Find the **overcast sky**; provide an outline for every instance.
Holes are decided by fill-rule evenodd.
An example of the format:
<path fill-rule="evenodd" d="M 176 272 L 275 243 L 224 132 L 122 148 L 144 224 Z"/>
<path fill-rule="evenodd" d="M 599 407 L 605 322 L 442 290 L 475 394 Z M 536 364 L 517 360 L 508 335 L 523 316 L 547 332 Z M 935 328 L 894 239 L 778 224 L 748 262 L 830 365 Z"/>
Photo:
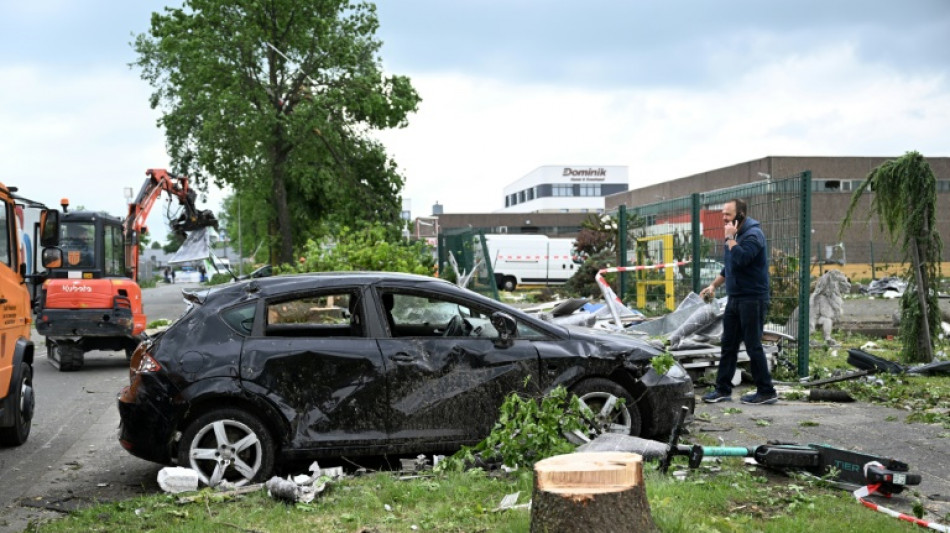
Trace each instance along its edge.
<path fill-rule="evenodd" d="M 503 207 L 503 187 L 542 165 L 628 165 L 631 189 L 770 155 L 833 156 L 897 156 L 914 149 L 928 156 L 950 156 L 950 0 L 764 1 L 480 0 L 386 0 L 378 3 L 383 62 L 387 72 L 410 76 L 423 101 L 406 128 L 380 135 L 406 177 L 404 196 L 411 200 L 413 216 L 427 215 L 436 200 L 450 213 L 494 211 Z M 122 215 L 125 211 L 124 187 L 140 188 L 147 168 L 168 166 L 163 134 L 154 124 L 159 115 L 147 105 L 151 89 L 130 67 L 132 34 L 147 31 L 149 14 L 171 3 L 159 1 L 0 0 L 0 182 L 18 186 L 22 195 L 56 205 L 66 195 L 74 204 Z M 154 233 L 163 232 L 160 205 L 149 219 Z M 222 192 L 211 193 L 208 207 L 218 210 Z"/>

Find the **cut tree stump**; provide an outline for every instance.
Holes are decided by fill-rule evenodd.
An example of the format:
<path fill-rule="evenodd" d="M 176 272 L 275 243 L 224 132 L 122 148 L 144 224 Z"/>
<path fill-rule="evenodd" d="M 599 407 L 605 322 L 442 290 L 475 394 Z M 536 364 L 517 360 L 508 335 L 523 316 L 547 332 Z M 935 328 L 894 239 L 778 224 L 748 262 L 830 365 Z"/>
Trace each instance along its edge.
<path fill-rule="evenodd" d="M 653 520 L 643 482 L 642 455 L 620 452 L 590 452 L 561 455 L 542 460 L 535 464 L 535 485 L 532 498 L 530 531 L 534 533 L 627 532 L 653 532 L 658 530 Z"/>

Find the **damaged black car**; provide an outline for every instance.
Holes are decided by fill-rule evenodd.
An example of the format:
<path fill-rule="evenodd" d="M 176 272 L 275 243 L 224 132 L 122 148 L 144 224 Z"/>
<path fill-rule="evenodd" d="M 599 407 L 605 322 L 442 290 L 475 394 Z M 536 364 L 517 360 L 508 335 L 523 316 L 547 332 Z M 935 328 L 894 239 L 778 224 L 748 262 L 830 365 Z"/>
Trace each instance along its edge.
<path fill-rule="evenodd" d="M 119 393 L 120 443 L 132 454 L 151 461 L 193 468 L 209 486 L 225 481 L 238 485 L 265 480 L 284 462 L 338 456 L 452 452 L 461 445 L 477 443 L 490 433 L 505 397 L 512 392 L 540 394 L 562 384 L 592 408 L 599 429 L 645 437 L 669 434 L 676 411 L 694 404 L 693 382 L 678 363 L 659 376 L 649 362 L 662 351 L 634 337 L 558 326 L 439 279 L 404 274 L 356 272 L 270 277 L 184 294 L 191 306 L 173 326 L 139 346 L 131 359 L 130 384 Z"/>

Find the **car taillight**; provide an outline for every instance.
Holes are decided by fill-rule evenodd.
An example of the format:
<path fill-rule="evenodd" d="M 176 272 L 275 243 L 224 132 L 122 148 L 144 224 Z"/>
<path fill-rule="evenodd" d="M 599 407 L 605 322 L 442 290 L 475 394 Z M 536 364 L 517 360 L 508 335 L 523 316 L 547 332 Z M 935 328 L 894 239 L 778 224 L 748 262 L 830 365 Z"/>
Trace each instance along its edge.
<path fill-rule="evenodd" d="M 161 365 L 151 357 L 148 353 L 144 353 L 141 358 L 139 362 L 134 371 L 137 373 L 141 373 L 154 372 L 161 370 Z"/>

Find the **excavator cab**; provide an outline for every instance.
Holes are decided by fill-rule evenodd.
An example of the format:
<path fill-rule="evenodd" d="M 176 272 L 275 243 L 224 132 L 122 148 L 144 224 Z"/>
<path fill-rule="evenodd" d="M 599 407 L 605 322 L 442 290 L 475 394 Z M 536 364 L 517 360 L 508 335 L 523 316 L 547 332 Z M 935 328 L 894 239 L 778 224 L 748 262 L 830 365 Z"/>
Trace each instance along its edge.
<path fill-rule="evenodd" d="M 61 216 L 59 234 L 56 244 L 44 250 L 44 265 L 47 269 L 49 278 L 74 278 L 91 279 L 127 277 L 128 273 L 125 263 L 124 239 L 121 219 L 99 213 L 78 211 L 66 213 Z"/>

